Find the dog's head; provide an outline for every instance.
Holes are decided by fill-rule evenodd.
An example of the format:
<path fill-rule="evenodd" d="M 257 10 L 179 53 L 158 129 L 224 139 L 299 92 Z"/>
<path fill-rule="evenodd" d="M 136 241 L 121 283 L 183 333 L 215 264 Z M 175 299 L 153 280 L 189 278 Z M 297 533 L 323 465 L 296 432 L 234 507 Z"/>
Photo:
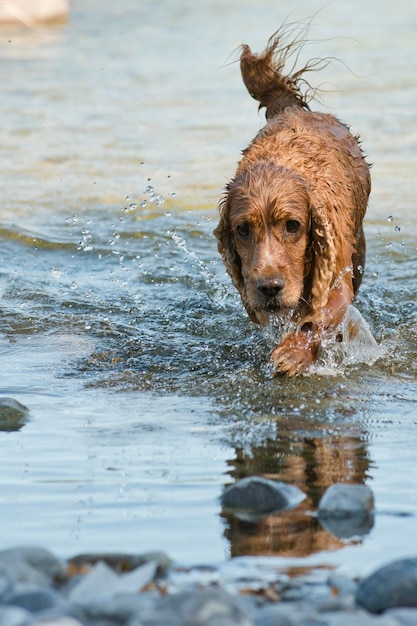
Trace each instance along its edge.
<path fill-rule="evenodd" d="M 214 233 L 218 240 L 218 246 L 228 271 L 250 317 L 255 322 L 266 322 L 270 315 L 283 314 L 295 309 L 304 301 L 319 307 L 327 298 L 334 269 L 334 256 L 331 252 L 332 238 L 321 211 L 314 207 L 307 183 L 297 173 L 269 162 L 261 162 L 250 165 L 239 171 L 234 179 L 227 185 L 226 192 L 220 203 L 220 222 Z"/>

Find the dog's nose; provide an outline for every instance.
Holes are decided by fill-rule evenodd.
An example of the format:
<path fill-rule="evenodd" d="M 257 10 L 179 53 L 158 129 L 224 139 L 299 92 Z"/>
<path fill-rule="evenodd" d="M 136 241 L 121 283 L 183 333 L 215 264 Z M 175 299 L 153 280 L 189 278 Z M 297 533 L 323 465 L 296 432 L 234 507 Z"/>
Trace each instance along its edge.
<path fill-rule="evenodd" d="M 256 283 L 257 288 L 262 295 L 268 298 L 272 298 L 276 296 L 284 288 L 285 282 L 283 278 L 268 278 L 266 279 L 259 279 Z"/>

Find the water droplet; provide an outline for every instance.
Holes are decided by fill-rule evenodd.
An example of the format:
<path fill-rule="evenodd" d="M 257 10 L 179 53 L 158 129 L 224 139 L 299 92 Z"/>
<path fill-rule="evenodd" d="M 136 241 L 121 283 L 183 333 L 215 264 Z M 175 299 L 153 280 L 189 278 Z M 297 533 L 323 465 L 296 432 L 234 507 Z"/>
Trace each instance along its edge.
<path fill-rule="evenodd" d="M 400 232 L 401 231 L 401 227 L 397 225 L 397 226 L 394 227 L 394 229 L 396 232 Z"/>
<path fill-rule="evenodd" d="M 154 194 L 154 187 L 151 185 L 147 185 L 147 186 L 143 192 L 150 196 Z"/>
<path fill-rule="evenodd" d="M 164 199 L 162 195 L 160 194 L 156 194 L 154 198 L 154 200 L 157 206 L 159 206 L 164 203 Z"/>
<path fill-rule="evenodd" d="M 357 267 L 357 271 L 359 274 L 363 274 L 364 273 L 364 269 L 363 266 L 359 265 Z"/>
<path fill-rule="evenodd" d="M 74 290 L 78 288 L 78 284 L 74 281 L 73 281 L 70 286 L 71 290 Z"/>
<path fill-rule="evenodd" d="M 388 216 L 387 220 L 388 222 L 392 222 L 393 220 L 393 216 L 391 215 L 389 216 Z"/>
<path fill-rule="evenodd" d="M 81 241 L 80 239 L 78 250 L 91 251 L 93 248 L 91 244 L 92 237 L 90 232 L 87 228 L 83 228 L 81 232 Z"/>
<path fill-rule="evenodd" d="M 61 278 L 63 274 L 63 271 L 58 269 L 54 267 L 50 270 L 52 275 L 56 278 Z"/>
<path fill-rule="evenodd" d="M 148 203 L 147 200 L 143 200 L 140 204 L 141 209 L 142 208 L 145 208 L 146 207 Z"/>
<path fill-rule="evenodd" d="M 136 209 L 138 205 L 136 204 L 138 203 L 132 203 L 129 205 L 129 209 L 132 211 Z"/>

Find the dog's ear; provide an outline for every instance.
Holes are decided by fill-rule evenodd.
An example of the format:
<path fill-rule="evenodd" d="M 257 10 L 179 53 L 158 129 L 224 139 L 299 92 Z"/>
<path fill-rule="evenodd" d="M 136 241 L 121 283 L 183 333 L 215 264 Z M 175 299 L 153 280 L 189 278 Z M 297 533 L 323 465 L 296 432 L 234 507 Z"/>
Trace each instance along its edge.
<path fill-rule="evenodd" d="M 220 217 L 219 222 L 216 228 L 213 232 L 217 240 L 218 250 L 221 255 L 227 271 L 231 278 L 233 283 L 240 295 L 244 306 L 251 320 L 256 323 L 260 323 L 257 314 L 248 304 L 245 285 L 242 273 L 241 264 L 241 260 L 236 249 L 233 235 L 229 219 L 229 212 L 230 212 L 227 192 L 219 203 L 219 209 Z"/>
<path fill-rule="evenodd" d="M 216 228 L 213 232 L 217 240 L 218 250 L 222 258 L 228 272 L 232 279 L 234 285 L 240 292 L 244 287 L 243 277 L 241 271 L 241 263 L 240 258 L 235 248 L 233 236 L 229 219 L 229 210 L 227 194 L 219 201 L 219 209 L 220 217 L 219 222 Z"/>
<path fill-rule="evenodd" d="M 335 278 L 337 255 L 337 251 L 335 225 L 329 218 L 329 213 L 322 204 L 311 206 L 311 224 L 312 256 L 311 301 L 312 314 L 318 313 L 327 303 Z"/>
<path fill-rule="evenodd" d="M 355 248 L 354 225 L 344 206 L 336 198 L 332 198 L 331 204 L 319 203 L 313 203 L 311 207 L 311 232 L 313 256 L 312 263 L 311 294 L 311 306 L 313 315 L 319 313 L 322 308 L 326 306 L 332 289 L 336 288 L 339 281 L 353 277 L 352 258 Z"/>

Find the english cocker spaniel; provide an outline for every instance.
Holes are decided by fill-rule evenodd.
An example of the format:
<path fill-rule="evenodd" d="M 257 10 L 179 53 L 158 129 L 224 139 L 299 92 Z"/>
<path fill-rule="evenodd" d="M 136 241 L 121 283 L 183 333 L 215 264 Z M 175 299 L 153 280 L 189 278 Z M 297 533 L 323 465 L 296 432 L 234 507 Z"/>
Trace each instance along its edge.
<path fill-rule="evenodd" d="M 365 259 L 365 240 L 362 225 L 371 185 L 369 167 L 361 150 L 358 137 L 352 135 L 348 127 L 332 115 L 310 110 L 307 95 L 300 90 L 304 73 L 313 68 L 315 61 L 289 76 L 283 73 L 285 62 L 292 51 L 301 47 L 299 42 L 287 43 L 285 29 L 281 29 L 271 37 L 263 54 L 253 54 L 248 45 L 243 45 L 240 60 L 242 77 L 250 95 L 265 107 L 267 123 L 244 151 L 234 178 L 229 182 L 219 205 L 220 221 L 214 232 L 222 258 L 251 320 L 259 324 L 269 324 L 272 318 L 285 318 L 292 326 L 272 352 L 271 358 L 276 373 L 295 375 L 306 372 L 319 356 L 324 336 L 334 333 L 335 339 L 348 308 L 361 284 Z"/>

